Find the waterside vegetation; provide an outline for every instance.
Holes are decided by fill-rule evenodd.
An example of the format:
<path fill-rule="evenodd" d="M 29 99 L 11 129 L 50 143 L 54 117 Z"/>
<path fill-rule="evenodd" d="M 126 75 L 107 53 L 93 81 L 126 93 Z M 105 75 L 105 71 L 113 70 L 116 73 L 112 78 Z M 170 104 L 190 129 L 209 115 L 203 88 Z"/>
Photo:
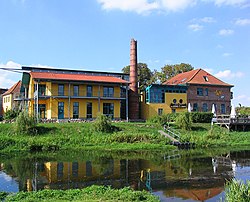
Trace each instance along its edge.
<path fill-rule="evenodd" d="M 202 115 L 198 114 L 191 117 L 187 113 L 174 117 L 157 117 L 145 123 L 137 123 L 117 122 L 113 123 L 106 117 L 102 115 L 94 122 L 68 123 L 49 123 L 36 125 L 32 117 L 27 118 L 25 114 L 20 113 L 15 124 L 1 124 L 0 131 L 0 152 L 33 151 L 51 151 L 72 149 L 83 150 L 129 151 L 136 150 L 159 150 L 164 151 L 175 149 L 170 140 L 159 134 L 158 130 L 163 129 L 163 125 L 167 124 L 181 133 L 181 142 L 190 142 L 195 143 L 196 148 L 219 147 L 246 146 L 250 146 L 250 137 L 249 132 L 229 132 L 228 130 L 215 125 L 212 128 L 210 123 L 197 123 L 195 117 L 199 116 L 203 122 L 208 122 L 210 116 L 209 113 Z"/>
<path fill-rule="evenodd" d="M 11 194 L 7 195 L 6 193 L 0 193 L 0 195 L 6 202 L 10 201 L 12 202 L 16 201 L 20 202 L 43 201 L 49 201 L 53 202 L 58 201 L 111 201 L 138 201 L 158 202 L 159 200 L 157 197 L 145 191 L 133 191 L 131 188 L 113 189 L 110 187 L 94 185 L 83 189 L 73 189 L 62 191 L 64 190 L 43 190 L 35 192 L 20 192 L 16 194 Z"/>

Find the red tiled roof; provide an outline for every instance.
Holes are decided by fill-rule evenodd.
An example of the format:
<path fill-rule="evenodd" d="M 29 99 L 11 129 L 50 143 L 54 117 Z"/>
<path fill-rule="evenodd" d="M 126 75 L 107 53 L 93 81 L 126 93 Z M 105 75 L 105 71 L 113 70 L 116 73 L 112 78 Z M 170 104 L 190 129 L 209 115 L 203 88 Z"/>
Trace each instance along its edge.
<path fill-rule="evenodd" d="M 202 69 L 195 69 L 197 70 L 193 70 L 179 74 L 171 78 L 162 84 L 167 85 L 174 85 L 189 84 L 193 84 L 210 85 L 215 85 L 232 87 L 234 86 L 222 81 L 209 73 Z"/>
<path fill-rule="evenodd" d="M 99 76 L 95 75 L 77 74 L 70 74 L 64 73 L 66 74 L 61 73 L 43 72 L 30 72 L 30 76 L 31 74 L 32 78 L 39 79 L 45 79 L 58 80 L 77 81 L 84 81 L 95 82 L 114 83 L 124 83 L 122 84 L 129 83 L 129 82 L 119 78 L 110 76 Z"/>
<path fill-rule="evenodd" d="M 20 92 L 21 86 L 21 81 L 19 80 L 18 82 L 13 85 L 10 89 L 3 94 L 3 96 L 13 93 L 15 93 Z"/>

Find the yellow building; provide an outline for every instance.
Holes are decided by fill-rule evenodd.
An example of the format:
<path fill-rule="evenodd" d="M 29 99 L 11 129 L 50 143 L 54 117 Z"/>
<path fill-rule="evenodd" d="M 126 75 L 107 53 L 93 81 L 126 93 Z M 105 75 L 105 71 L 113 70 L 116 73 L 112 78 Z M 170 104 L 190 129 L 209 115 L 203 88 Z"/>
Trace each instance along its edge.
<path fill-rule="evenodd" d="M 2 101 L 3 109 L 4 113 L 9 110 L 13 109 L 17 109 L 19 108 L 20 98 L 21 81 L 16 82 L 11 88 L 2 95 Z"/>
<path fill-rule="evenodd" d="M 147 87 L 144 94 L 141 95 L 141 115 L 143 119 L 147 119 L 153 117 L 157 115 L 161 115 L 171 113 L 179 112 L 183 112 L 187 111 L 187 87 L 185 86 L 176 86 L 160 85 L 154 84 Z"/>
<path fill-rule="evenodd" d="M 96 118 L 99 112 L 114 119 L 126 119 L 128 116 L 127 104 L 128 98 L 128 86 L 129 82 L 127 81 L 129 77 L 127 74 L 89 71 L 82 71 L 58 69 L 27 67 L 22 67 L 22 69 L 29 72 L 24 73 L 22 81 L 23 83 L 23 92 L 29 112 L 39 116 L 42 119 L 88 119 Z"/>

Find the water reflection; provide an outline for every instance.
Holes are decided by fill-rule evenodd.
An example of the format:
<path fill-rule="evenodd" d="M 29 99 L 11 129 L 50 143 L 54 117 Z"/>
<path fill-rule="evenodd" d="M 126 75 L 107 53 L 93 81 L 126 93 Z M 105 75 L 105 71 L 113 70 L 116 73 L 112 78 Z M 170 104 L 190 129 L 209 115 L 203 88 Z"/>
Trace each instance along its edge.
<path fill-rule="evenodd" d="M 136 190 L 147 190 L 159 196 L 163 201 L 171 198 L 173 201 L 178 199 L 188 199 L 192 201 L 200 200 L 204 201 L 218 197 L 224 190 L 224 185 L 225 181 L 237 177 L 245 180 L 249 179 L 250 155 L 250 151 L 236 152 L 229 152 L 213 156 L 198 157 L 188 153 L 180 153 L 176 151 L 170 154 L 158 154 L 135 157 L 104 156 L 95 156 L 72 159 L 68 157 L 65 161 L 63 157 L 54 157 L 53 160 L 45 160 L 34 157 L 29 159 L 21 158 L 4 160 L 1 165 L 0 170 L 0 185 L 8 183 L 8 179 L 16 179 L 19 191 L 34 191 L 44 189 L 61 189 L 82 188 L 92 185 L 110 185 L 115 188 L 121 188 L 125 186 L 129 186 Z M 0 186 L 1 191 L 16 191 L 5 186 Z M 239 174 L 239 168 L 244 168 L 245 174 Z M 1 173 L 8 177 L 7 181 L 1 178 Z"/>

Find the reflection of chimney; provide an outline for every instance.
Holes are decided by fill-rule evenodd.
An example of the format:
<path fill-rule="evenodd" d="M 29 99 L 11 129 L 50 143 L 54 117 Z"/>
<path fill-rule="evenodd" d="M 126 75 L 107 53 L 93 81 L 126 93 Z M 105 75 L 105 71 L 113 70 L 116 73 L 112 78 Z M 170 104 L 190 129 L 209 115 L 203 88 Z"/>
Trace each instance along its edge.
<path fill-rule="evenodd" d="M 131 39 L 130 50 L 130 83 L 129 88 L 130 86 L 129 99 L 129 119 L 130 119 L 134 120 L 139 119 L 139 104 L 138 85 L 138 81 L 137 62 L 137 41 L 136 41 L 133 39 Z"/>

